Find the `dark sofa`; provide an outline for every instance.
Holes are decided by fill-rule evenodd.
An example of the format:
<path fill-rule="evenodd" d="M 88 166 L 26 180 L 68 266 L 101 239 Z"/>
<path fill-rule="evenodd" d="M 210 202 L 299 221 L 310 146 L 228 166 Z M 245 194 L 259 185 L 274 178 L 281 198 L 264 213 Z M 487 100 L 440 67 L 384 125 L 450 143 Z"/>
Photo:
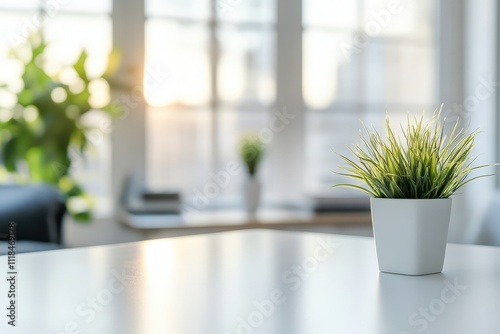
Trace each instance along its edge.
<path fill-rule="evenodd" d="M 11 221 L 16 223 L 16 253 L 39 251 L 57 249 L 62 247 L 62 225 L 63 219 L 66 209 L 64 199 L 59 191 L 53 187 L 48 185 L 35 185 L 31 186 L 9 185 L 2 185 L 0 188 L 0 255 L 4 255 L 8 252 L 6 238 L 8 231 L 8 225 Z"/>

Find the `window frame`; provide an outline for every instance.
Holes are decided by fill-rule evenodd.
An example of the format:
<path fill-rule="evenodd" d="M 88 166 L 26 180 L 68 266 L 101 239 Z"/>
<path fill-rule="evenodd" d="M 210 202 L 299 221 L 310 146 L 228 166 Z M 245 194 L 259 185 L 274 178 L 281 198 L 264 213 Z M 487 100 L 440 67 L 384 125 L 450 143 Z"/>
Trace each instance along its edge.
<path fill-rule="evenodd" d="M 302 94 L 302 51 L 303 32 L 307 27 L 303 22 L 303 0 L 276 0 L 276 13 L 275 30 L 276 36 L 275 83 L 276 87 L 275 102 L 271 107 L 276 111 L 285 108 L 296 117 L 284 132 L 277 133 L 273 141 L 273 146 L 267 157 L 273 178 L 266 181 L 270 189 L 280 189 L 275 197 L 280 204 L 301 203 L 312 195 L 306 193 L 305 180 L 305 114 L 310 111 L 306 110 Z M 211 98 L 209 106 L 211 114 L 211 162 L 210 166 L 211 172 L 216 172 L 220 169 L 217 136 L 219 129 L 217 114 L 224 105 L 219 99 L 217 93 L 217 73 L 219 54 L 219 49 L 217 39 L 217 30 L 220 25 L 238 25 L 242 23 L 224 22 L 216 19 L 216 6 L 219 0 L 210 0 L 210 9 L 211 17 L 207 20 L 196 20 L 196 22 L 208 22 L 210 44 Z M 134 2 L 139 2 L 142 12 L 136 9 L 133 18 L 129 17 L 119 23 L 112 19 L 118 28 L 122 24 L 127 24 L 132 20 L 139 20 L 144 25 L 146 18 L 144 9 L 145 5 L 145 0 L 136 1 L 132 0 L 114 0 L 114 10 L 118 6 L 123 7 Z M 140 131 L 134 131 L 135 137 L 141 136 L 145 137 L 145 112 L 146 106 L 143 102 L 142 109 L 136 116 L 139 120 L 135 127 L 141 126 Z M 139 139 L 143 149 L 134 156 L 134 160 L 144 159 L 139 165 L 143 178 L 146 172 L 144 152 L 147 144 L 143 138 Z M 113 166 L 115 189 L 119 189 L 124 176 L 123 167 L 118 173 Z M 435 99 L 439 96 L 438 90 L 440 80 L 438 75 L 440 63 L 436 61 L 436 90 Z M 129 164 L 123 156 L 113 160 L 113 165 Z M 123 35 L 119 33 L 118 40 L 126 41 Z M 437 47 L 439 38 L 435 34 L 434 42 Z M 144 45 L 144 35 L 139 44 Z M 334 31 L 342 28 L 326 28 Z M 301 180 L 301 182 L 290 182 L 290 180 Z M 115 16 L 120 19 L 119 15 L 113 10 Z M 170 17 L 164 17 L 173 20 L 178 19 Z M 112 29 L 115 33 L 121 29 Z M 131 159 L 131 155 L 127 154 L 127 159 Z M 358 16 L 362 14 L 359 8 Z M 145 60 L 142 54 L 141 62 Z M 363 2 L 358 0 L 358 5 Z M 358 25 L 355 30 L 359 29 Z"/>
<path fill-rule="evenodd" d="M 225 165 L 219 158 L 217 139 L 219 128 L 217 116 L 220 110 L 224 109 L 225 103 L 220 100 L 217 92 L 219 49 L 217 38 L 217 31 L 220 26 L 250 26 L 274 28 L 276 44 L 275 57 L 275 101 L 269 108 L 280 111 L 285 108 L 296 117 L 284 132 L 276 133 L 272 148 L 268 155 L 270 174 L 274 176 L 269 182 L 269 188 L 279 189 L 277 196 L 283 204 L 299 203 L 311 195 L 305 193 L 305 118 L 307 111 L 302 94 L 302 72 L 303 66 L 302 55 L 303 31 L 309 27 L 321 29 L 321 26 L 303 24 L 303 0 L 276 0 L 276 16 L 275 23 L 242 23 L 221 21 L 217 19 L 216 6 L 220 0 L 210 0 L 210 17 L 207 22 L 209 31 L 209 48 L 211 80 L 210 84 L 211 96 L 209 107 L 211 115 L 211 162 L 210 166 L 211 172 L 216 172 Z M 124 87 L 113 90 L 113 98 L 122 94 L 137 95 L 137 87 L 142 86 L 145 60 L 145 25 L 147 18 L 145 10 L 145 0 L 112 0 L 111 18 L 113 46 L 121 49 L 123 55 L 122 64 L 113 79 L 125 83 Z M 146 126 L 146 103 L 143 96 L 136 106 L 127 106 L 126 116 L 114 121 L 111 137 L 111 159 L 112 195 L 115 210 L 119 199 L 124 180 L 133 171 L 145 178 L 147 157 Z M 339 27 L 323 27 L 329 31 L 346 30 Z M 436 87 L 442 87 L 442 80 L 437 73 Z M 11 9 L 13 11 L 31 13 L 32 10 Z M 497 128 L 500 129 L 500 111 L 497 115 Z M 324 110 L 313 110 L 317 112 L 332 112 L 331 107 Z M 436 61 L 437 72 L 441 72 L 440 62 Z M 163 17 L 172 20 L 183 21 L 181 18 Z M 357 13 L 358 21 L 362 10 L 360 5 Z M 436 10 L 437 17 L 443 18 L 443 14 Z M 95 13 L 74 12 L 83 15 Z M 500 145 L 498 145 L 498 156 L 500 159 Z M 436 49 L 439 39 L 435 37 Z M 195 22 L 206 22 L 198 18 Z M 496 183 L 500 187 L 500 176 Z M 290 180 L 301 180 L 301 182 L 290 182 Z M 357 0 L 359 6 L 363 0 Z M 127 141 L 127 147 L 121 144 Z M 500 136 L 497 131 L 499 143 Z"/>

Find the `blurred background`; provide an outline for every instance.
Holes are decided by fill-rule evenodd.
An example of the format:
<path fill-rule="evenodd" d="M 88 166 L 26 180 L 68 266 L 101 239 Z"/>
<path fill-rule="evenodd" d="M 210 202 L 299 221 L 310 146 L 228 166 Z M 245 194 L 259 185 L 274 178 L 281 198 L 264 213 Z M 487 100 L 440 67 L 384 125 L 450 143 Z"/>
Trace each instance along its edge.
<path fill-rule="evenodd" d="M 26 240 L 78 246 L 260 226 L 264 227 L 371 235 L 368 199 L 355 191 L 328 188 L 344 180 L 333 172 L 342 161 L 333 152 L 348 153 L 346 146 L 359 142 L 359 131 L 365 124 L 382 130 L 387 114 L 393 123 L 405 122 L 408 115 L 430 114 L 444 103 L 442 115 L 451 126 L 458 121 L 461 126 L 482 131 L 476 150 L 478 164 L 500 161 L 497 96 L 499 19 L 496 0 L 351 0 L 24 0 L 0 2 L 0 136 L 2 143 L 2 160 L 0 197 L 5 199 L 0 214 L 4 220 L 27 220 Z M 463 189 L 454 199 L 450 242 L 500 244 L 498 221 L 498 179 L 491 176 Z M 241 137 L 249 133 L 259 137 L 265 148 L 256 173 L 260 186 L 257 212 L 248 209 L 248 174 L 240 153 Z M 63 122 L 69 133 L 56 135 L 48 130 Z M 60 207 L 54 211 L 50 202 L 37 203 L 51 194 Z M 56 225 L 43 237 L 36 231 L 46 229 L 47 219 Z M 24 136 L 34 139 L 27 144 L 7 144 Z M 31 146 L 38 146 L 38 164 Z M 57 172 L 37 172 L 49 166 Z M 52 146 L 63 141 L 64 145 L 56 151 Z M 60 114 L 47 112 L 61 106 Z"/>

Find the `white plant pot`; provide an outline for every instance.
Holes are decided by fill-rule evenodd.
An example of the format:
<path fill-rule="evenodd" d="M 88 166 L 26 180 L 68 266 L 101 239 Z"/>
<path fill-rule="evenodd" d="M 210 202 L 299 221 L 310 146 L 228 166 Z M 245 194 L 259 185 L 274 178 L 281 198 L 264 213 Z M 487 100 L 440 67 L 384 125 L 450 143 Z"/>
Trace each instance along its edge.
<path fill-rule="evenodd" d="M 371 198 L 372 219 L 379 269 L 383 272 L 410 275 L 422 275 L 442 272 L 443 267 L 451 209 L 451 199 L 393 199 Z"/>
<path fill-rule="evenodd" d="M 251 215 L 255 215 L 260 201 L 261 185 L 260 181 L 254 177 L 250 177 L 245 180 L 243 187 L 243 192 L 244 202 L 247 213 Z"/>

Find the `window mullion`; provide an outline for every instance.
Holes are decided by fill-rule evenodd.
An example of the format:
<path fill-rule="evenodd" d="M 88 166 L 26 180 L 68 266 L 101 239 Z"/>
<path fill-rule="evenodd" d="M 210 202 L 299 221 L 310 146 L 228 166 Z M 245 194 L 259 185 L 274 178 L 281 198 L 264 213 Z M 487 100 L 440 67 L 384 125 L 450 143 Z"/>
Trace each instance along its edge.
<path fill-rule="evenodd" d="M 113 35 L 113 46 L 122 53 L 121 65 L 114 77 L 114 81 L 122 83 L 128 88 L 124 90 L 112 92 L 114 98 L 121 102 L 125 99 L 141 94 L 140 98 L 135 98 L 133 103 L 123 103 L 126 117 L 115 120 L 111 136 L 112 142 L 112 183 L 114 199 L 118 201 L 123 182 L 130 172 L 136 172 L 143 176 L 145 175 L 146 154 L 145 127 L 145 102 L 142 96 L 143 85 L 145 42 L 145 21 L 144 0 L 114 0 L 112 13 Z"/>
<path fill-rule="evenodd" d="M 275 133 L 268 154 L 271 178 L 266 181 L 271 197 L 279 203 L 300 202 L 303 198 L 304 144 L 304 111 L 302 95 L 302 0 L 278 0 L 277 10 L 276 53 L 276 100 L 273 112 L 270 116 L 270 120 L 288 115 L 284 122 L 284 129 Z"/>

